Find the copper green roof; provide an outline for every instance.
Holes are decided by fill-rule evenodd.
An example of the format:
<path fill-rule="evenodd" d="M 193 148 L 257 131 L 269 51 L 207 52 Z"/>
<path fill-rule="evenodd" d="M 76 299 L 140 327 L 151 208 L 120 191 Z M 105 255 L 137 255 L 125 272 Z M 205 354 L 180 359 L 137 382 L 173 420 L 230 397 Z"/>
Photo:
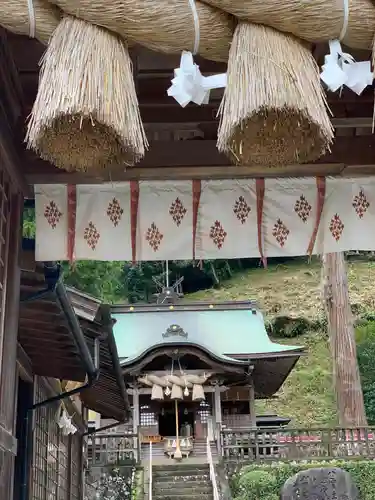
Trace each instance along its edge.
<path fill-rule="evenodd" d="M 297 356 L 304 350 L 299 346 L 286 346 L 271 341 L 267 334 L 262 313 L 255 306 L 253 302 L 232 302 L 218 304 L 210 303 L 180 303 L 173 306 L 167 305 L 155 305 L 113 306 L 112 311 L 112 317 L 117 321 L 113 327 L 118 353 L 124 365 L 139 357 L 151 348 L 168 344 L 192 344 L 198 346 L 224 361 L 233 362 L 233 358 L 242 359 L 252 359 Z"/>

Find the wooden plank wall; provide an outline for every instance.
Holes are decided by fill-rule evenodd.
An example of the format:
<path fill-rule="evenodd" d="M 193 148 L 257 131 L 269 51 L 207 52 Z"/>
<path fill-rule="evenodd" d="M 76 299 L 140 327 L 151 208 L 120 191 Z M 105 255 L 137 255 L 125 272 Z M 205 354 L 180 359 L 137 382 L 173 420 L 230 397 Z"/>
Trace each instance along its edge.
<path fill-rule="evenodd" d="M 16 381 L 17 367 L 17 349 L 18 315 L 20 284 L 19 253 L 21 242 L 21 218 L 23 203 L 23 195 L 26 189 L 19 167 L 18 154 L 14 147 L 14 132 L 16 122 L 21 113 L 22 102 L 17 90 L 17 73 L 7 42 L 4 32 L 0 32 L 0 464 L 0 484 L 1 498 L 12 500 L 13 494 L 13 482 L 14 458 L 17 451 L 17 441 L 15 435 L 15 412 L 17 389 Z"/>

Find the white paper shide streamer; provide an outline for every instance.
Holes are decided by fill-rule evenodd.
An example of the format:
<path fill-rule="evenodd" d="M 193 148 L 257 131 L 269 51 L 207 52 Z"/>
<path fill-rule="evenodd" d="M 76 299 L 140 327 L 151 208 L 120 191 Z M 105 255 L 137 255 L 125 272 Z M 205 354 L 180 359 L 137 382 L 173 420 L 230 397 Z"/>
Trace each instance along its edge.
<path fill-rule="evenodd" d="M 371 61 L 366 61 L 356 62 L 354 58 L 349 54 L 343 52 L 340 41 L 344 38 L 347 30 L 349 18 L 349 4 L 348 0 L 343 0 L 343 6 L 344 18 L 340 38 L 329 42 L 330 53 L 325 56 L 325 63 L 322 67 L 321 80 L 327 85 L 328 89 L 334 92 L 340 89 L 345 85 L 359 96 L 367 86 L 372 84 L 373 80 L 373 74 L 371 68 Z"/>
<path fill-rule="evenodd" d="M 372 84 L 373 80 L 373 74 L 371 68 L 371 61 L 366 61 L 356 62 L 351 55 L 343 52 L 339 40 L 329 41 L 330 54 L 325 56 L 325 63 L 322 68 L 321 77 L 322 80 L 333 93 L 345 85 L 359 96 L 367 86 Z"/>
<path fill-rule="evenodd" d="M 225 87 L 227 81 L 226 74 L 219 74 L 206 77 L 200 73 L 199 66 L 194 63 L 193 54 L 187 51 L 183 51 L 180 63 L 180 67 L 174 70 L 174 77 L 172 80 L 172 85 L 167 91 L 168 96 L 173 97 L 182 107 L 186 107 L 191 101 L 198 105 L 208 104 L 211 90 Z M 194 31 L 195 35 L 194 42 L 194 55 L 198 53 L 200 40 L 200 33 L 199 18 L 195 3 L 195 0 L 189 0 L 189 4 L 191 9 L 194 23 Z"/>
<path fill-rule="evenodd" d="M 72 417 L 70 417 L 65 409 L 63 408 L 59 417 L 58 422 L 57 422 L 59 427 L 62 431 L 63 435 L 76 434 L 77 430 L 76 426 L 72 423 Z"/>
<path fill-rule="evenodd" d="M 205 77 L 200 73 L 199 66 L 194 63 L 192 52 L 183 51 L 181 58 L 180 67 L 174 70 L 174 78 L 172 81 L 172 86 L 167 90 L 167 94 L 175 99 L 182 107 L 186 107 L 191 101 L 198 105 L 208 104 L 211 90 L 226 87 L 227 77 L 226 73 L 222 74 L 213 75 Z"/>

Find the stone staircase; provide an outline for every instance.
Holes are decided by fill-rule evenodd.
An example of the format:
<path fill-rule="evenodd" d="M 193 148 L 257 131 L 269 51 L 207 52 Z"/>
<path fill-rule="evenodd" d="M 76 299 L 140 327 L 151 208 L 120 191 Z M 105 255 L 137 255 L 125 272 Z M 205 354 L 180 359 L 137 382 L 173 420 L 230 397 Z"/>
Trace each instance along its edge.
<path fill-rule="evenodd" d="M 209 474 L 209 466 L 205 464 L 198 465 L 194 465 L 179 463 L 175 463 L 170 465 L 156 466 L 153 467 L 153 496 L 152 500 L 213 500 L 213 495 L 212 485 Z"/>

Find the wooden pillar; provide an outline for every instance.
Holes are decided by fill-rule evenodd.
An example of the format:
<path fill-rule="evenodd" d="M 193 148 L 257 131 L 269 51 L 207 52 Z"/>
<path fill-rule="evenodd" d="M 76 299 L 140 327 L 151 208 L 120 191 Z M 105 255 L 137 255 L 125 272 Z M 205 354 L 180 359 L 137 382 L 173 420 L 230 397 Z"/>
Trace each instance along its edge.
<path fill-rule="evenodd" d="M 220 387 L 217 383 L 214 387 L 214 402 L 215 414 L 216 424 L 220 424 L 221 426 L 222 420 L 221 397 L 221 394 Z"/>
<path fill-rule="evenodd" d="M 138 463 L 141 459 L 141 435 L 139 426 L 140 422 L 140 416 L 139 418 L 140 413 L 139 404 L 139 389 L 135 386 L 133 390 L 132 399 L 133 397 L 133 408 L 132 412 L 133 424 L 133 433 L 137 436 L 132 440 L 134 441 L 133 446 L 136 451 L 136 458 Z"/>
<path fill-rule="evenodd" d="M 13 498 L 13 484 L 14 456 L 17 452 L 17 441 L 15 435 L 15 422 L 17 394 L 17 345 L 19 314 L 20 277 L 19 258 L 19 251 L 21 244 L 21 211 L 23 199 L 17 194 L 12 194 L 10 200 L 10 209 L 6 223 L 9 225 L 9 239 L 5 244 L 9 243 L 8 251 L 6 255 L 7 261 L 4 265 L 6 275 L 3 281 L 5 286 L 3 304 L 5 309 L 4 320 L 0 327 L 3 333 L 2 356 L 0 375 L 0 454 L 2 447 L 5 452 L 5 464 L 1 468 L 4 475 L 0 480 L 0 489 L 4 498 Z"/>
<path fill-rule="evenodd" d="M 132 413 L 133 421 L 133 433 L 136 434 L 138 433 L 138 428 L 140 423 L 139 414 L 140 416 L 139 403 L 139 391 L 137 387 L 134 387 L 132 396 L 133 398 L 133 415 Z"/>
<path fill-rule="evenodd" d="M 332 359 L 334 386 L 336 396 L 338 419 L 338 424 L 343 427 L 367 426 L 360 376 L 357 360 L 352 311 L 351 312 L 344 253 L 329 253 L 323 256 L 323 282 L 324 304 L 326 309 L 328 322 L 328 329 Z"/>
<path fill-rule="evenodd" d="M 256 429 L 256 420 L 255 399 L 255 392 L 253 382 L 249 387 L 249 406 L 250 424 L 252 429 Z"/>

